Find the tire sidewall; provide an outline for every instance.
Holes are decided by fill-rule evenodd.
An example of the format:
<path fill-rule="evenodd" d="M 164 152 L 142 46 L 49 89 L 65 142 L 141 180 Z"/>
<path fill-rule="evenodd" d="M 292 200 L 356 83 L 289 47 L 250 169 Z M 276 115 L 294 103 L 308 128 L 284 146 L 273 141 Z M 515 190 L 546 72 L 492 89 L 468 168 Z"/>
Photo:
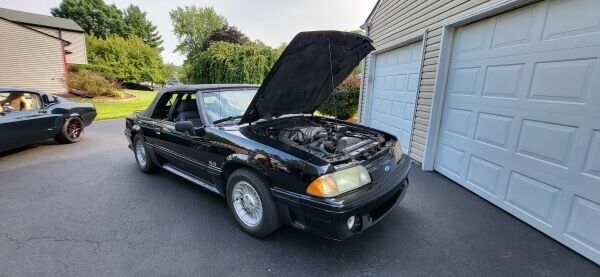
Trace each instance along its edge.
<path fill-rule="evenodd" d="M 138 135 L 136 135 L 133 141 L 133 150 L 136 163 L 140 170 L 146 173 L 152 172 L 153 170 L 151 163 L 152 163 L 148 154 L 148 150 L 144 144 L 144 140 Z M 146 162 L 144 166 L 141 165 L 138 159 L 137 150 L 137 142 L 141 142 L 144 149 L 145 154 Z"/>
<path fill-rule="evenodd" d="M 262 237 L 268 235 L 278 228 L 280 224 L 277 210 L 273 210 L 274 202 L 267 188 L 258 186 L 266 186 L 266 182 L 258 175 L 251 171 L 246 169 L 241 169 L 232 174 L 227 183 L 227 188 L 226 192 L 229 209 L 236 221 L 238 226 L 245 232 L 256 237 Z M 255 226 L 246 225 L 239 217 L 233 204 L 232 193 L 234 185 L 240 181 L 246 181 L 257 192 L 262 204 L 263 214 L 260 223 Z M 259 180 L 261 184 L 256 184 L 254 178 L 248 178 L 249 173 Z M 268 196 L 264 193 L 269 193 Z"/>
<path fill-rule="evenodd" d="M 68 143 L 74 143 L 78 142 L 83 138 L 85 131 L 85 127 L 83 121 L 78 117 L 70 117 L 65 120 L 65 121 L 61 129 L 61 135 L 63 140 Z M 81 126 L 81 133 L 78 137 L 73 139 L 69 135 L 67 130 L 68 126 L 73 120 L 79 121 L 79 122 Z"/>

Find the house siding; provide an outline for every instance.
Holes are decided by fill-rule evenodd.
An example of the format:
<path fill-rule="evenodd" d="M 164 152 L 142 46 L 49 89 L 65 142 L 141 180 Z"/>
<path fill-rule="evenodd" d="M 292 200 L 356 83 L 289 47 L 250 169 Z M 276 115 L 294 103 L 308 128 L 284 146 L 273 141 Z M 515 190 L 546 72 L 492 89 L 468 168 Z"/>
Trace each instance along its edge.
<path fill-rule="evenodd" d="M 36 89 L 48 92 L 57 93 L 67 93 L 67 88 L 65 78 L 65 65 L 64 65 L 61 41 L 14 23 L 0 19 L 0 65 L 0 85 L 7 86 L 12 86 Z"/>
<path fill-rule="evenodd" d="M 382 0 L 377 9 L 369 20 L 370 25 L 367 35 L 372 40 L 376 49 L 383 49 L 391 46 L 402 39 L 414 37 L 427 31 L 421 78 L 420 77 L 418 96 L 413 128 L 410 154 L 411 158 L 418 162 L 423 162 L 424 153 L 430 116 L 441 41 L 442 29 L 446 22 L 484 8 L 502 1 L 503 0 L 449 0 L 443 1 L 425 0 L 407 1 Z M 364 68 L 365 73 L 361 89 L 362 93 L 360 103 L 360 122 L 364 124 L 368 122 L 369 98 L 370 73 L 371 63 L 374 58 L 370 55 L 365 59 Z"/>
<path fill-rule="evenodd" d="M 65 46 L 65 50 L 70 51 L 71 54 L 66 55 L 66 59 L 67 63 L 72 64 L 87 64 L 86 45 L 85 38 L 85 34 L 80 32 L 76 32 L 61 30 L 62 38 L 70 42 L 71 45 Z"/>
<path fill-rule="evenodd" d="M 60 30 L 52 28 L 36 26 L 27 26 L 34 29 L 56 37 L 59 37 L 69 42 L 70 44 L 65 46 L 65 50 L 71 52 L 71 54 L 66 55 L 66 59 L 67 63 L 72 64 L 87 64 L 87 60 L 85 38 L 85 34 L 81 32 L 77 32 L 66 30 Z"/>

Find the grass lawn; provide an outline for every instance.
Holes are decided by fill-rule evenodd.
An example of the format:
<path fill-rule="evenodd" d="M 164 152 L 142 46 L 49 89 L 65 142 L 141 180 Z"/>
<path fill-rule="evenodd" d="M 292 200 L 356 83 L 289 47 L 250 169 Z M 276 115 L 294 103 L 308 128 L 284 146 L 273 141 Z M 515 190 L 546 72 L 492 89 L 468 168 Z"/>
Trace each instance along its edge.
<path fill-rule="evenodd" d="M 154 98 L 156 94 L 156 91 L 141 91 L 124 89 L 125 94 L 133 94 L 138 98 L 127 100 L 110 100 L 82 99 L 84 98 L 69 99 L 78 102 L 93 103 L 96 108 L 98 114 L 95 120 L 104 120 L 108 119 L 121 118 L 131 114 L 137 110 L 145 110 Z"/>

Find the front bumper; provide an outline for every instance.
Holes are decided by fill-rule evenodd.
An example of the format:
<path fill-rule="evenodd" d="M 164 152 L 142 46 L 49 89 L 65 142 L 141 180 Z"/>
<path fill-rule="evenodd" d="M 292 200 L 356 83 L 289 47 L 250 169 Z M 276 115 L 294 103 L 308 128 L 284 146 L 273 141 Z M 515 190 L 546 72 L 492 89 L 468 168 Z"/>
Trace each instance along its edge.
<path fill-rule="evenodd" d="M 332 239 L 341 240 L 348 238 L 369 228 L 381 220 L 395 208 L 405 195 L 408 187 L 408 174 L 411 163 L 406 161 L 397 167 L 395 171 L 390 174 L 389 178 L 375 182 L 350 193 L 334 198 L 317 198 L 280 189 L 275 187 L 272 191 L 278 206 L 281 219 L 288 224 L 299 229 Z M 346 223 L 350 216 L 357 216 L 355 227 L 349 229 Z"/>

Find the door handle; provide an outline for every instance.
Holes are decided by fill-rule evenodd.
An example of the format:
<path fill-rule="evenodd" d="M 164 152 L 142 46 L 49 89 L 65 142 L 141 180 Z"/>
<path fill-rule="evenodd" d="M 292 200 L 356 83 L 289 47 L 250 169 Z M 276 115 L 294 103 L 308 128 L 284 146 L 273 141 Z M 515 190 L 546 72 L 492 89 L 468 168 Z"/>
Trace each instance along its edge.
<path fill-rule="evenodd" d="M 156 134 L 160 134 L 162 130 L 162 128 L 160 127 L 154 127 L 154 130 Z"/>
<path fill-rule="evenodd" d="M 38 113 L 41 114 L 46 114 L 47 112 L 47 110 L 39 110 Z"/>

